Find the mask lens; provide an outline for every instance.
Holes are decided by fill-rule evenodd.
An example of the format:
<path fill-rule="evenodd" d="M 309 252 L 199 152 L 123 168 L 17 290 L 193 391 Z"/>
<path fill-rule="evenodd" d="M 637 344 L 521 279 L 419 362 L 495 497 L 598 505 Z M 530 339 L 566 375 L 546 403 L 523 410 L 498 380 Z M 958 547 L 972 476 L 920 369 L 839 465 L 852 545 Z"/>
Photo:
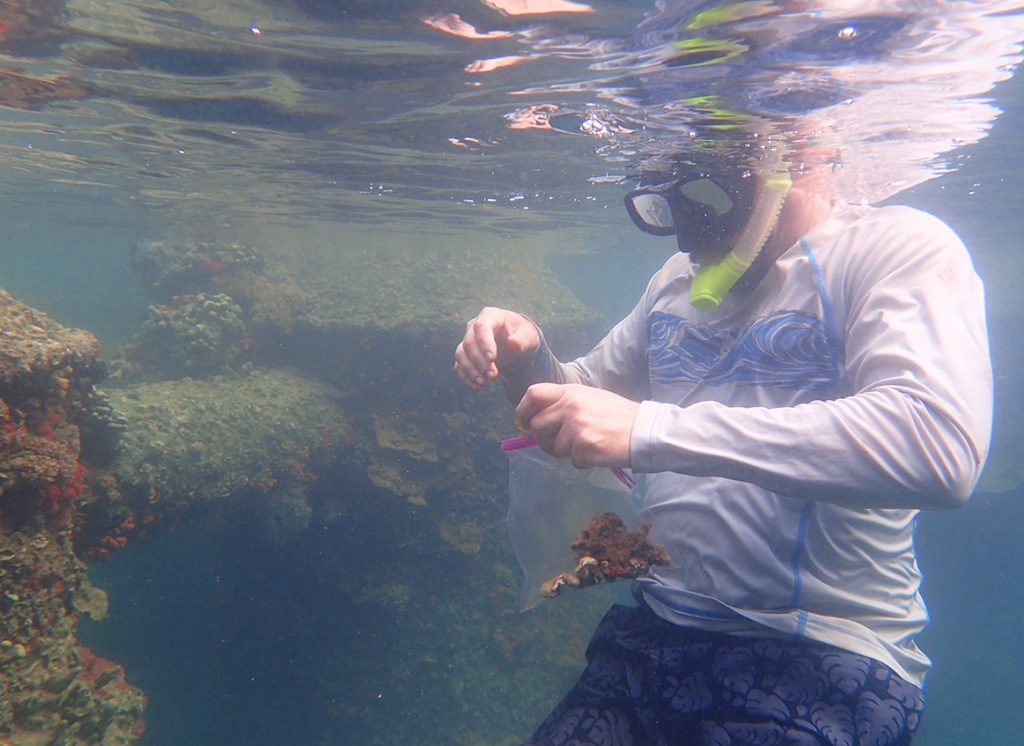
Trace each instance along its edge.
<path fill-rule="evenodd" d="M 684 183 L 678 187 L 681 194 L 689 200 L 708 208 L 718 217 L 725 215 L 735 206 L 732 199 L 723 189 L 710 179 L 703 178 Z"/>
<path fill-rule="evenodd" d="M 731 239 L 741 231 L 753 206 L 756 185 L 754 179 L 731 179 L 723 182 L 699 171 L 665 177 L 659 173 L 649 176 L 648 181 L 655 184 L 642 186 L 626 195 L 625 205 L 634 223 L 645 232 L 661 236 L 676 235 L 681 251 L 705 253 L 713 247 L 726 247 Z"/>
<path fill-rule="evenodd" d="M 640 194 L 635 197 L 633 203 L 639 217 L 649 226 L 662 229 L 673 228 L 674 224 L 669 202 L 663 194 Z"/>
<path fill-rule="evenodd" d="M 671 206 L 668 199 L 664 194 L 656 192 L 634 192 L 626 196 L 626 206 L 629 213 L 634 222 L 641 230 L 658 235 L 672 235 L 675 230 Z"/>

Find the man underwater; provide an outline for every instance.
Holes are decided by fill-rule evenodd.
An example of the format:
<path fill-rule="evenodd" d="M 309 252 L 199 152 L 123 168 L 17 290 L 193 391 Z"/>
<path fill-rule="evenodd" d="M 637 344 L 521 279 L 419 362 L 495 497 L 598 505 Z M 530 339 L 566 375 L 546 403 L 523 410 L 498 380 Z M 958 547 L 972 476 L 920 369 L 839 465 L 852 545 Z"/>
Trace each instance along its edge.
<path fill-rule="evenodd" d="M 917 510 L 959 507 L 971 495 L 987 455 L 992 417 L 992 381 L 981 284 L 962 241 L 938 219 L 909 207 L 850 206 L 837 199 L 826 170 L 795 170 L 768 144 L 758 168 L 713 171 L 679 162 L 670 173 L 647 176 L 625 201 L 638 228 L 677 238 L 679 249 L 654 276 L 637 304 L 589 353 L 567 364 L 557 361 L 534 322 L 513 311 L 485 307 L 469 324 L 455 354 L 455 372 L 473 390 L 500 378 L 516 406 L 516 418 L 550 454 L 571 459 L 575 467 L 626 467 L 647 476 L 640 519 L 674 560 L 635 582 L 636 607 L 614 606 L 605 616 L 588 647 L 588 665 L 577 683 L 529 740 L 528 744 L 909 744 L 920 720 L 928 659 L 913 641 L 927 622 L 912 538 Z"/>

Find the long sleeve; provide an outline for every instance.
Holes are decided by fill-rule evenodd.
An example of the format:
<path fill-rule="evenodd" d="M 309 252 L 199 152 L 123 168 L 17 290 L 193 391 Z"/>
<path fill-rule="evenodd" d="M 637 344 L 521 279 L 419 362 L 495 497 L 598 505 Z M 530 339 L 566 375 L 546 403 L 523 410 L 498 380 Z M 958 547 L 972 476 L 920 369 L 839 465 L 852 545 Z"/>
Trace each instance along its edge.
<path fill-rule="evenodd" d="M 713 476 L 748 482 L 780 494 L 856 507 L 951 507 L 961 504 L 975 488 L 987 453 L 991 425 L 992 379 L 985 324 L 983 292 L 965 249 L 950 229 L 934 218 L 912 210 L 886 208 L 905 212 L 901 220 L 866 220 L 851 227 L 825 269 L 825 283 L 841 327 L 848 395 L 782 407 L 736 407 L 712 400 L 685 406 L 645 400 L 634 425 L 631 441 L 632 469 L 644 472 L 672 471 L 693 476 Z"/>
<path fill-rule="evenodd" d="M 544 381 L 559 383 L 577 383 L 606 389 L 635 400 L 645 399 L 648 394 L 646 356 L 646 312 L 652 287 L 657 287 L 660 273 L 650 283 L 647 290 L 629 315 L 616 324 L 598 344 L 586 355 L 568 363 L 560 362 L 549 347 L 540 328 L 541 345 L 536 355 L 502 371 L 502 380 L 507 394 L 513 403 L 517 403 L 531 384 Z"/>

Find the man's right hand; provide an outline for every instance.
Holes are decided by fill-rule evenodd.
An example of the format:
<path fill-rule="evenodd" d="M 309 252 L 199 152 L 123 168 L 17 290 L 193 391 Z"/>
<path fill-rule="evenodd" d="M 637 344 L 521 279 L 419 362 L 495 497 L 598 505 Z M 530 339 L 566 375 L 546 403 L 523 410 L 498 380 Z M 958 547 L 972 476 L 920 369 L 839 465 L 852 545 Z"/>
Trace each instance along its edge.
<path fill-rule="evenodd" d="M 455 350 L 455 371 L 461 381 L 474 390 L 479 390 L 488 382 L 497 379 L 502 369 L 536 353 L 540 346 L 541 341 L 539 332 L 534 324 L 524 316 L 515 312 L 487 306 L 467 323 L 464 337 Z"/>

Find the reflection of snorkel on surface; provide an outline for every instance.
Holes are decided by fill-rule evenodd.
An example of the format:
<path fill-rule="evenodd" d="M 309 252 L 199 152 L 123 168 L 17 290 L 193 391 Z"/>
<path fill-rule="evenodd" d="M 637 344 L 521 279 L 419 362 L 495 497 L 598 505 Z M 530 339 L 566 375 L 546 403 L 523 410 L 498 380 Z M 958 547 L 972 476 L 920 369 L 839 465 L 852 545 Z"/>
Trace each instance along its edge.
<path fill-rule="evenodd" d="M 754 203 L 753 210 L 742 232 L 737 238 L 734 248 L 720 261 L 702 266 L 698 270 L 691 286 L 690 302 L 697 310 L 706 311 L 716 308 L 740 278 L 750 267 L 761 251 L 775 227 L 779 215 L 791 185 L 791 180 L 787 171 L 781 169 L 773 173 L 768 173 L 761 177 L 760 192 Z"/>

